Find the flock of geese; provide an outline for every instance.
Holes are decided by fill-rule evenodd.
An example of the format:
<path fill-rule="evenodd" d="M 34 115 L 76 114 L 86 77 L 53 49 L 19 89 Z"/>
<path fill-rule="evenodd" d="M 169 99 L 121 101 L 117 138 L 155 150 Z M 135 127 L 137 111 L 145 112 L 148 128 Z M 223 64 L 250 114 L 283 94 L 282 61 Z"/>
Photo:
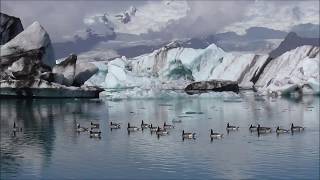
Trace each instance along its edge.
<path fill-rule="evenodd" d="M 142 130 L 149 129 L 151 133 L 155 133 L 158 137 L 168 135 L 170 129 L 174 129 L 174 126 L 166 123 L 167 122 L 164 122 L 163 127 L 155 126 L 151 124 L 146 123 L 142 120 L 140 127 L 134 126 L 133 126 L 129 123 L 128 122 L 127 129 L 128 133 Z M 81 127 L 78 123 L 76 131 L 80 133 L 81 132 L 89 132 L 90 137 L 94 137 L 101 138 L 101 135 L 100 124 L 91 122 L 90 124 L 90 128 L 85 127 Z M 275 131 L 278 134 L 290 133 L 304 131 L 304 127 L 300 126 L 295 126 L 292 122 L 290 129 L 285 129 L 281 128 L 278 126 Z M 255 126 L 251 124 L 249 128 L 250 133 L 251 132 L 257 132 L 258 135 L 263 134 L 272 133 L 272 128 L 270 127 L 264 127 L 259 125 Z M 209 136 L 211 140 L 216 139 L 222 139 L 224 134 L 216 132 L 215 132 L 211 128 Z M 185 132 L 183 129 L 182 134 L 182 138 L 185 139 L 195 139 L 196 133 L 194 132 Z M 240 126 L 229 125 L 231 124 L 227 123 L 226 129 L 229 134 L 229 131 L 238 131 L 239 127 Z M 122 128 L 120 123 L 110 122 L 109 127 L 111 130 L 114 129 L 118 129 Z M 174 123 L 181 123 L 181 120 L 173 120 Z"/>
<path fill-rule="evenodd" d="M 129 123 L 128 122 L 127 129 L 128 133 L 142 130 L 149 129 L 151 133 L 154 133 L 159 136 L 164 136 L 169 134 L 169 130 L 174 128 L 174 126 L 166 123 L 165 121 L 162 128 L 158 126 L 153 126 L 152 124 L 148 124 L 146 123 L 142 120 L 140 127 L 133 126 Z M 90 128 L 85 127 L 81 127 L 78 123 L 76 131 L 80 133 L 81 132 L 89 132 L 90 137 L 94 137 L 101 138 L 101 135 L 100 124 L 91 122 L 90 124 Z M 290 129 L 285 129 L 281 128 L 278 126 L 275 131 L 277 134 L 292 133 L 297 132 L 304 131 L 304 127 L 300 126 L 295 126 L 292 122 Z M 270 127 L 263 127 L 259 125 L 255 126 L 251 124 L 249 128 L 250 133 L 251 132 L 256 132 L 259 134 L 257 135 L 263 134 L 272 133 L 272 128 Z M 224 134 L 216 132 L 214 132 L 212 128 L 210 131 L 209 137 L 212 139 L 222 139 Z M 183 129 L 182 134 L 182 138 L 185 139 L 195 139 L 196 133 L 192 132 L 185 132 Z M 230 125 L 228 122 L 226 128 L 227 132 L 232 131 L 237 131 L 239 128 L 239 126 Z M 120 123 L 115 123 L 111 121 L 109 125 L 110 130 L 111 129 L 118 129 L 122 128 Z M 18 132 L 22 132 L 22 128 L 17 126 L 15 122 L 14 121 L 12 132 L 13 130 L 14 135 Z M 181 120 L 174 120 L 171 122 L 177 123 L 181 123 Z"/>

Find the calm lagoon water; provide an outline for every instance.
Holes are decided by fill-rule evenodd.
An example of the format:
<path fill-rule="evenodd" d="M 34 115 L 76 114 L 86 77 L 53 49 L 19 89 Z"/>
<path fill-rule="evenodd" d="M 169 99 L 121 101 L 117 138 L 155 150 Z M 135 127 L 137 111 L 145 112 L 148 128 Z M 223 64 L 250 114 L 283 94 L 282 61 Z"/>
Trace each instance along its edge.
<path fill-rule="evenodd" d="M 297 100 L 279 98 L 257 97 L 253 95 L 244 95 L 239 97 L 193 98 L 189 98 L 154 100 L 131 100 L 111 102 L 104 102 L 97 100 L 75 99 L 38 99 L 34 100 L 0 99 L 1 137 L 1 179 L 140 179 L 319 179 L 319 98 L 309 97 Z M 171 130 L 169 135 L 158 137 L 147 130 L 128 134 L 126 128 L 128 122 L 139 127 L 142 119 L 155 125 L 162 125 L 165 121 L 171 124 L 173 118 L 181 119 L 182 123 L 175 124 L 175 129 Z M 288 129 L 291 123 L 306 127 L 305 131 L 301 133 L 276 135 L 276 133 L 258 136 L 254 133 L 249 133 L 248 126 L 257 123 L 274 128 L 279 125 Z M 87 133 L 76 133 L 76 123 L 89 127 L 90 121 L 99 122 L 102 133 L 102 139 L 90 138 Z M 224 134 L 224 139 L 211 141 L 208 134 L 211 128 Z M 182 140 L 181 136 L 182 130 L 198 133 L 195 140 Z M 122 123 L 122 129 L 110 131 L 107 124 L 111 121 Z M 226 133 L 225 127 L 227 122 L 240 126 L 238 131 Z M 12 128 L 14 121 L 23 128 L 23 132 L 13 135 Z"/>

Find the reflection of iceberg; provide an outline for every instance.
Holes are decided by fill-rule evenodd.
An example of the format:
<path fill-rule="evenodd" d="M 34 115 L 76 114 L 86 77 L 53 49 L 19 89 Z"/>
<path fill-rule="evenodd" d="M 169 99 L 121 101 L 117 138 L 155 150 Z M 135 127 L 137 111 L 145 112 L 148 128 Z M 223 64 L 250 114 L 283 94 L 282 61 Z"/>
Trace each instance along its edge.
<path fill-rule="evenodd" d="M 1 156 L 1 179 L 10 175 L 6 174 L 16 172 L 26 171 L 26 169 L 20 170 L 26 163 L 35 176 L 40 176 L 43 172 L 43 168 L 51 164 L 53 152 L 57 147 L 58 136 L 63 136 L 63 138 L 71 138 L 71 142 L 76 143 L 78 141 L 76 132 L 73 129 L 77 121 L 82 119 L 76 113 L 86 112 L 87 116 L 85 118 L 92 116 L 96 113 L 90 113 L 89 108 L 100 107 L 104 105 L 91 100 L 83 100 L 84 102 L 79 102 L 79 100 L 48 99 L 44 100 L 39 99 L 35 100 L 7 99 L 2 99 L 0 102 L 0 117 L 1 121 L 0 132 Z M 23 133 L 16 133 L 16 137 L 12 136 L 12 127 L 14 122 L 16 122 L 18 126 L 23 128 Z M 55 128 L 58 123 L 60 128 Z M 74 121 L 69 122 L 70 119 Z"/>
<path fill-rule="evenodd" d="M 9 168 L 20 168 L 14 165 L 15 161 L 20 163 L 21 160 L 28 162 L 33 169 L 39 170 L 39 175 L 42 169 L 45 165 L 50 163 L 52 152 L 54 147 L 55 133 L 52 116 L 50 116 L 50 112 L 54 106 L 54 105 L 47 104 L 44 108 L 43 104 L 34 103 L 32 100 L 17 100 L 13 99 L 11 100 L 0 100 L 0 106 L 1 132 L 1 154 L 8 157 L 1 157 L 1 161 L 7 161 Z M 8 138 L 8 134 L 11 134 L 11 130 L 13 122 L 18 123 L 18 126 L 23 127 L 23 133 L 17 133 L 15 137 Z M 18 141 L 19 143 L 12 144 L 12 141 Z M 14 149 L 15 153 L 10 152 Z M 33 156 L 37 153 L 37 157 Z M 20 155 L 18 157 L 14 154 Z"/>
<path fill-rule="evenodd" d="M 136 100 L 108 102 L 108 107 L 105 107 L 103 101 L 91 100 L 33 100 L 29 101 L 13 100 L 0 100 L 1 136 L 1 171 L 9 166 L 16 171 L 15 178 L 24 180 L 28 174 L 32 178 L 45 178 L 51 176 L 60 179 L 65 177 L 84 178 L 90 179 L 91 174 L 87 171 L 94 172 L 103 176 L 106 172 L 111 179 L 125 179 L 128 174 L 122 173 L 124 168 L 131 172 L 131 179 L 141 178 L 141 171 L 147 171 L 151 174 L 156 174 L 160 177 L 181 178 L 181 171 L 186 178 L 195 174 L 203 174 L 202 178 L 256 178 L 256 171 L 262 171 L 265 167 L 265 162 L 271 163 L 278 162 L 280 155 L 283 163 L 276 163 L 276 168 L 285 167 L 287 161 L 296 161 L 293 155 L 297 153 L 310 160 L 307 167 L 316 173 L 317 167 L 313 166 L 316 156 L 317 144 L 313 143 L 315 137 L 317 141 L 319 97 L 309 104 L 303 103 L 293 103 L 281 98 L 245 96 L 239 97 L 229 97 L 229 99 L 243 99 L 241 103 L 224 103 L 224 97 L 217 97 L 212 99 L 190 98 L 185 98 L 170 100 Z M 155 125 L 160 125 L 178 117 L 182 119 L 182 123 L 175 126 L 170 135 L 159 139 L 148 131 L 127 135 L 126 129 L 111 132 L 107 127 L 110 120 L 114 120 L 125 125 L 130 122 L 135 125 L 139 125 L 142 119 Z M 286 127 L 292 122 L 308 127 L 308 134 L 309 138 L 304 138 L 307 134 L 295 136 L 285 135 L 282 140 L 274 135 L 259 138 L 254 134 L 250 134 L 247 128 L 250 123 L 259 123 L 272 127 L 276 124 Z M 78 135 L 71 129 L 75 127 L 75 122 L 79 122 L 83 125 L 89 125 L 91 120 L 99 120 L 102 127 L 103 141 L 95 141 L 84 134 Z M 243 128 L 235 134 L 231 134 L 221 141 L 210 142 L 208 129 L 212 128 L 225 133 L 225 125 L 229 120 Z M 24 125 L 26 135 L 9 138 L 6 131 L 14 119 L 18 119 L 19 126 Z M 197 132 L 199 136 L 196 141 L 182 141 L 181 134 L 183 129 Z M 283 146 L 272 146 L 281 140 Z M 297 166 L 293 165 L 284 170 L 289 171 Z M 8 179 L 5 174 L 1 174 L 1 179 Z M 15 164 L 7 163 L 13 158 Z M 312 112 L 305 111 L 305 107 L 314 111 Z M 8 158 L 3 161 L 3 152 Z M 280 150 L 279 156 L 273 155 Z M 181 117 L 188 112 L 188 117 Z"/>
<path fill-rule="evenodd" d="M 189 95 L 185 93 L 181 90 L 171 90 L 153 89 L 149 89 L 147 90 L 139 88 L 129 88 L 131 89 L 126 89 L 116 90 L 112 89 L 104 91 L 105 92 L 100 93 L 100 98 L 102 99 L 109 100 L 130 99 L 173 99 L 194 98 L 209 98 L 222 97 L 220 96 L 227 97 L 236 97 L 240 96 L 234 93 L 225 92 L 217 93 L 205 93 L 199 94 Z"/>
<path fill-rule="evenodd" d="M 278 98 L 273 102 L 267 97 L 255 97 L 250 95 L 248 96 L 232 98 L 244 101 L 240 103 L 232 103 L 224 104 L 223 98 L 207 99 L 194 99 L 184 98 L 172 100 L 134 100 L 118 102 L 109 102 L 112 107 L 109 112 L 109 118 L 123 120 L 124 123 L 127 119 L 134 124 L 142 123 L 140 119 L 149 120 L 154 124 L 163 124 L 164 121 L 169 121 L 189 111 L 205 113 L 200 115 L 192 114 L 190 118 L 181 117 L 183 123 L 175 126 L 175 130 L 170 132 L 169 136 L 159 139 L 146 133 L 135 134 L 127 140 L 110 138 L 110 142 L 115 146 L 111 146 L 113 151 L 120 151 L 129 155 L 127 157 L 140 157 L 129 159 L 137 163 L 137 166 L 147 170 L 166 173 L 170 172 L 173 176 L 178 174 L 181 179 L 181 175 L 178 170 L 180 166 L 189 167 L 191 162 L 192 170 L 186 170 L 186 176 L 194 172 L 210 173 L 215 178 L 228 178 L 233 179 L 240 178 L 255 178 L 255 173 L 249 173 L 257 169 L 262 170 L 266 162 L 277 162 L 278 156 L 274 157 L 270 154 L 278 150 L 268 145 L 279 141 L 275 135 L 259 138 L 254 134 L 249 133 L 247 127 L 252 123 L 259 123 L 274 127 L 275 123 L 287 128 L 291 121 L 304 125 L 313 125 L 317 118 L 313 117 L 308 120 L 308 115 L 312 115 L 304 111 L 305 104 L 297 103 L 293 103 L 282 98 Z M 243 128 L 237 133 L 225 138 L 223 141 L 215 141 L 211 144 L 208 135 L 210 127 L 225 133 L 225 124 L 229 121 L 233 121 Z M 289 136 L 285 136 L 283 140 L 283 146 L 279 147 L 287 153 L 287 147 L 292 150 L 293 154 L 297 151 L 304 151 L 304 148 L 291 148 L 291 146 L 298 146 L 303 144 L 304 138 L 297 138 L 296 144 L 292 145 L 292 141 L 286 141 Z M 180 138 L 182 129 L 196 130 L 199 136 L 196 141 L 187 141 L 183 142 Z M 174 111 L 170 111 L 168 107 L 163 105 L 162 103 L 170 104 Z M 130 116 L 129 112 L 135 110 L 135 116 Z M 288 109 L 286 113 L 277 113 L 284 109 Z M 209 117 L 213 117 L 209 121 L 205 120 Z M 118 146 L 120 140 L 123 146 Z M 139 107 L 146 107 L 140 111 Z M 244 111 L 243 107 L 250 107 Z M 149 167 L 143 167 L 146 163 Z M 125 151 L 120 148 L 126 147 Z M 257 150 L 262 152 L 256 154 Z M 227 171 L 231 173 L 220 173 Z M 317 104 L 319 99 L 313 104 Z M 257 111 L 258 107 L 262 109 Z M 312 144 L 312 140 L 308 141 Z M 268 146 L 267 150 L 264 146 Z M 265 101 L 260 100 L 265 98 Z"/>

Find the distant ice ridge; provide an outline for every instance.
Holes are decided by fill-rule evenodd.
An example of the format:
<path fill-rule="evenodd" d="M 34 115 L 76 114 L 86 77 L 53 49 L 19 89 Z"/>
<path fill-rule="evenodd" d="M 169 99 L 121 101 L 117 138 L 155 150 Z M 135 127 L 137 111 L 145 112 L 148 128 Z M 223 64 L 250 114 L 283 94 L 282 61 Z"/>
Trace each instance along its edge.
<path fill-rule="evenodd" d="M 77 55 L 78 62 L 82 62 L 80 63 L 87 62 L 104 61 L 109 61 L 107 60 L 113 59 L 117 57 L 120 57 L 117 53 L 116 51 L 109 49 L 104 49 L 96 48 L 98 49 L 94 49 Z M 65 60 L 67 58 L 56 59 L 56 64 L 58 64 Z"/>

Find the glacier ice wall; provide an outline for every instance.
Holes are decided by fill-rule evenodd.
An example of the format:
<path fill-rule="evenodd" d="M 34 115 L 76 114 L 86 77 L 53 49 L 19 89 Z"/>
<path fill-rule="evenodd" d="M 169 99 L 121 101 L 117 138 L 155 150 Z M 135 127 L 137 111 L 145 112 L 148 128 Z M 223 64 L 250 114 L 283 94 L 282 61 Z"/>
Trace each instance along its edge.
<path fill-rule="evenodd" d="M 309 46 L 301 46 L 294 50 L 288 52 L 275 59 L 271 59 L 268 55 L 246 54 L 234 54 L 225 52 L 214 44 L 212 44 L 204 49 L 183 48 L 178 42 L 173 42 L 149 54 L 146 54 L 133 58 L 120 57 L 111 61 L 93 62 L 99 68 L 99 72 L 87 81 L 86 84 L 99 86 L 106 89 L 136 89 L 138 88 L 146 90 L 155 89 L 183 89 L 192 82 L 197 81 L 222 80 L 236 81 L 241 88 L 249 88 L 256 87 L 259 91 L 266 92 L 275 92 L 279 94 L 300 90 L 304 93 L 319 93 L 319 47 Z"/>
<path fill-rule="evenodd" d="M 238 81 L 241 85 L 250 87 L 254 84 L 250 80 L 266 61 L 268 57 L 267 55 L 257 55 L 253 54 L 235 55 L 225 52 L 214 44 L 210 45 L 205 49 L 199 49 L 185 48 L 181 46 L 177 42 L 173 42 L 149 54 L 145 54 L 134 58 L 127 59 L 126 57 L 118 58 L 108 62 L 93 62 L 101 71 L 87 81 L 87 84 L 93 85 L 97 85 L 104 88 L 131 88 L 138 87 L 146 89 L 156 88 L 163 89 L 182 89 L 188 84 L 193 81 L 203 81 L 215 79 Z"/>

